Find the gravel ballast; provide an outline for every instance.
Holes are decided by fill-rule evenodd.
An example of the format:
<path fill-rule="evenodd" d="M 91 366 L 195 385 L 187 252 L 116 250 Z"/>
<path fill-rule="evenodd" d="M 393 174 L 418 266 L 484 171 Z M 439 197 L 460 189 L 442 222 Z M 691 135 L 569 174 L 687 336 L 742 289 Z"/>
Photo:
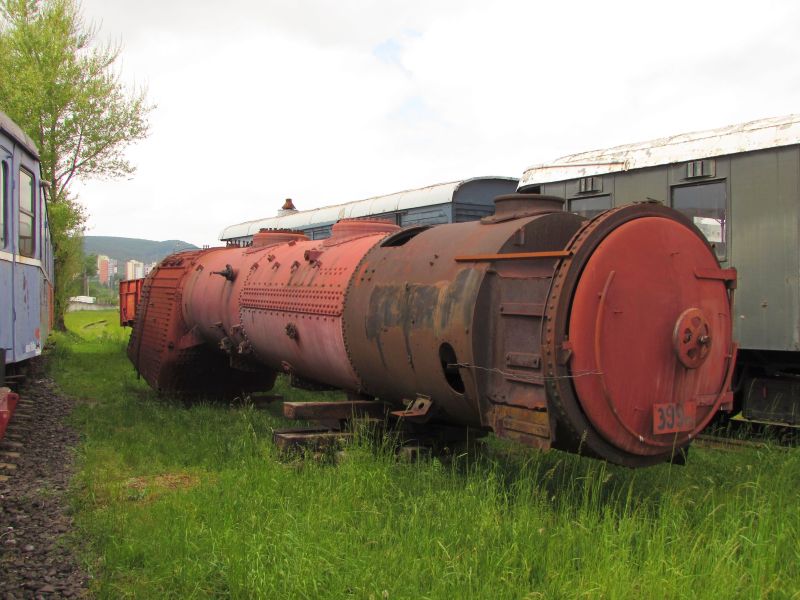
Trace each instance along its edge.
<path fill-rule="evenodd" d="M 87 596 L 87 575 L 80 567 L 68 535 L 73 531 L 67 492 L 72 472 L 73 449 L 78 441 L 78 435 L 66 422 L 74 402 L 59 394 L 53 382 L 42 374 L 40 365 L 29 374 L 26 384 L 20 388 L 21 403 L 10 423 L 4 440 L 0 441 L 0 471 L 7 479 L 0 481 L 0 599 L 32 598 L 82 598 Z"/>

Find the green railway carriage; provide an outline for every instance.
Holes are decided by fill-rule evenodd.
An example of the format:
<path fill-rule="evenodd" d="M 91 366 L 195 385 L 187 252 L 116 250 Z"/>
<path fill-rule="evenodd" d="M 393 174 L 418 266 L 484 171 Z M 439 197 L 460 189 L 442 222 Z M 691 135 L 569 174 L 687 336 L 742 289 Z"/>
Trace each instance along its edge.
<path fill-rule="evenodd" d="M 735 331 L 740 347 L 737 374 L 737 406 L 743 418 L 799 426 L 800 420 L 800 115 L 788 115 L 722 128 L 566 156 L 525 170 L 517 191 L 557 195 L 566 198 L 570 211 L 591 217 L 617 205 L 653 200 L 675 208 L 690 216 L 715 249 L 722 266 L 735 266 L 739 274 L 735 302 Z"/>

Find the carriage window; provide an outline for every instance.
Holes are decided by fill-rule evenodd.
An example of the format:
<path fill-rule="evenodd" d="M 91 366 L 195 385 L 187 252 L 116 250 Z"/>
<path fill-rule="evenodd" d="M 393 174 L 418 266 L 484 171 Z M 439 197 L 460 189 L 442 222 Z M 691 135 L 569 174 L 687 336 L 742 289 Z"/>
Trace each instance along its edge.
<path fill-rule="evenodd" d="M 588 218 L 592 218 L 597 215 L 610 209 L 612 205 L 610 195 L 604 195 L 585 198 L 577 198 L 569 201 L 569 211 Z"/>
<path fill-rule="evenodd" d="M 726 181 L 718 181 L 710 183 L 678 187 L 672 188 L 672 206 L 690 217 L 694 223 L 703 233 L 714 248 L 718 258 L 724 261 L 726 253 Z"/>
<path fill-rule="evenodd" d="M 34 183 L 33 176 L 26 171 L 21 169 L 20 174 L 19 211 L 19 253 L 24 256 L 33 257 L 35 249 L 34 239 L 35 225 Z"/>
<path fill-rule="evenodd" d="M 8 203 L 7 198 L 8 194 L 6 182 L 7 184 L 7 166 L 5 162 L 1 162 L 0 165 L 0 248 L 5 247 L 6 241 L 6 221 L 5 217 Z"/>

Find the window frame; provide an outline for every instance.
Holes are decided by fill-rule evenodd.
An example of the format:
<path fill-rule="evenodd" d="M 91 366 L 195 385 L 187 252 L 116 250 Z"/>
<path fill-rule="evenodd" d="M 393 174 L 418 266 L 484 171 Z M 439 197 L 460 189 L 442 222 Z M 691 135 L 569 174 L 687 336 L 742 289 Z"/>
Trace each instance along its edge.
<path fill-rule="evenodd" d="M 37 238 L 37 233 L 38 221 L 36 217 L 36 179 L 33 173 L 23 166 L 19 166 L 19 185 L 17 213 L 18 220 L 17 243 L 17 251 L 19 255 L 29 258 L 36 258 L 36 254 L 38 249 Z M 23 252 L 22 242 L 24 238 L 22 236 L 22 218 L 23 214 L 31 219 L 30 253 Z M 22 175 L 23 173 L 30 178 L 31 206 L 31 211 L 23 210 L 22 199 Z"/>
<path fill-rule="evenodd" d="M 714 254 L 719 262 L 726 262 L 729 258 L 729 220 L 730 186 L 727 178 L 702 179 L 696 178 L 691 180 L 670 186 L 669 195 L 669 207 L 689 218 L 696 227 L 700 228 L 694 221 L 694 217 L 686 212 L 682 209 L 675 206 L 675 191 L 687 189 L 691 188 L 696 189 L 704 186 L 721 185 L 721 189 L 724 190 L 723 215 L 723 221 L 721 225 L 722 242 L 715 242 L 708 239 L 704 232 L 700 230 L 708 244 L 714 249 Z M 720 243 L 722 244 L 722 254 L 717 251 Z"/>
<path fill-rule="evenodd" d="M 10 237 L 7 233 L 8 218 L 7 217 L 9 204 L 8 181 L 8 163 L 4 160 L 0 160 L 0 248 L 6 248 Z"/>
<path fill-rule="evenodd" d="M 591 219 L 614 208 L 614 201 L 612 193 L 601 193 L 603 194 L 583 195 L 572 197 L 567 200 L 567 212 L 589 219 Z M 608 199 L 608 207 L 590 216 L 584 214 L 573 209 L 573 202 L 586 202 L 598 199 Z"/>

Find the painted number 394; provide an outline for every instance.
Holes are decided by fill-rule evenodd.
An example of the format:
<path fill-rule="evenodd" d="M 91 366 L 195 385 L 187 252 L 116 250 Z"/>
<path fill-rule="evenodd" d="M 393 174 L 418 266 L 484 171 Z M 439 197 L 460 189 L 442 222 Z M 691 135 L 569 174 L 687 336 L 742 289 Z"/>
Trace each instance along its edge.
<path fill-rule="evenodd" d="M 696 407 L 694 403 L 665 403 L 653 405 L 653 428 L 655 433 L 659 434 L 689 431 L 694 430 L 696 419 Z"/>

